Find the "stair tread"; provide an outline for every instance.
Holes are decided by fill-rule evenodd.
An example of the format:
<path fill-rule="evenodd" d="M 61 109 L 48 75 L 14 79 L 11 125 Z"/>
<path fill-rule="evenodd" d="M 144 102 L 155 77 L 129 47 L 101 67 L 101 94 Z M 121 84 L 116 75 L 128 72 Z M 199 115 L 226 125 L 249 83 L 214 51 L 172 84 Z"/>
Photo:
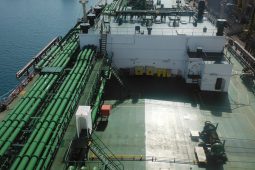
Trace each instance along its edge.
<path fill-rule="evenodd" d="M 99 140 L 98 142 L 100 143 L 101 141 L 101 145 L 105 146 L 103 147 L 101 147 L 100 144 L 99 144 L 94 140 L 92 140 L 92 145 L 90 147 L 92 151 L 102 162 L 103 163 L 110 169 L 114 170 L 118 169 L 116 170 L 121 170 L 120 166 L 122 165 L 117 158 L 115 158 L 116 160 L 115 161 L 111 160 L 111 157 L 115 157 L 114 156 L 108 148 L 104 145 L 102 141 Z M 107 154 L 106 152 L 108 151 L 109 153 Z"/>

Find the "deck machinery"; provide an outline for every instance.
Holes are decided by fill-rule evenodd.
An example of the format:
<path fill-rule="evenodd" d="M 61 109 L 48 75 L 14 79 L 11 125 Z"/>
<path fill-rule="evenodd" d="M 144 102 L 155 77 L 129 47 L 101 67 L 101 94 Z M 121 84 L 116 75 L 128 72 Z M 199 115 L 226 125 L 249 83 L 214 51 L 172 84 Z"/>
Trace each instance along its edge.
<path fill-rule="evenodd" d="M 227 157 L 225 151 L 225 141 L 222 142 L 219 138 L 219 137 L 216 130 L 217 130 L 218 123 L 216 126 L 209 121 L 206 121 L 204 125 L 203 131 L 200 132 L 200 138 L 201 138 L 203 142 L 198 145 L 202 146 L 204 148 L 205 152 L 208 162 L 209 163 L 223 164 L 226 163 L 227 159 Z"/>
<path fill-rule="evenodd" d="M 93 168 L 110 169 L 127 169 L 121 161 L 142 161 L 161 162 L 156 157 L 148 158 L 142 155 L 129 157 L 114 155 L 101 137 L 97 136 L 97 131 L 102 119 L 101 108 L 104 98 L 104 93 L 107 82 L 112 76 L 118 82 L 119 87 L 126 87 L 125 83 L 119 75 L 145 79 L 144 77 L 157 78 L 158 81 L 173 77 L 175 81 L 183 80 L 187 85 L 194 85 L 197 91 L 210 91 L 214 93 L 228 92 L 232 73 L 232 64 L 225 59 L 225 39 L 223 32 L 225 20 L 217 20 L 217 28 L 204 17 L 204 1 L 201 0 L 198 11 L 189 6 L 183 1 L 169 1 L 163 0 L 155 2 L 150 6 L 151 10 L 135 9 L 128 6 L 128 1 L 122 0 L 110 1 L 106 4 L 102 3 L 88 11 L 84 17 L 60 42 L 55 44 L 35 66 L 36 70 L 35 82 L 21 98 L 17 104 L 0 125 L 0 153 L 1 169 L 47 169 L 60 166 L 66 169 L 88 169 L 90 164 L 99 161 Z M 200 136 L 204 141 L 203 145 L 208 159 L 212 159 L 217 165 L 227 162 L 224 145 L 220 140 L 214 125 L 207 121 Z M 73 116 L 77 109 L 82 108 L 82 114 L 76 116 L 82 119 L 72 120 Z M 72 129 L 74 125 L 76 130 L 71 132 L 71 141 L 68 129 Z M 161 146 L 147 145 L 153 150 Z M 204 96 L 199 94 L 194 100 L 198 100 Z M 151 128 L 150 133 L 145 132 L 148 136 L 155 130 Z M 174 138 L 180 139 L 180 131 Z M 139 146 L 140 142 L 136 142 L 133 147 Z M 179 161 L 180 164 L 190 164 L 183 161 Z M 183 154 L 183 147 L 179 147 L 176 152 L 180 149 Z M 179 162 L 175 158 L 170 163 Z M 180 127 L 179 123 L 173 122 L 176 126 Z M 61 148 L 69 141 L 67 147 Z M 144 134 L 131 139 L 135 140 Z M 148 103 L 156 102 L 150 99 Z M 137 122 L 140 117 L 136 115 L 136 119 Z M 166 150 L 172 147 L 166 145 Z M 159 105 L 166 105 L 162 101 Z M 146 115 L 145 120 L 151 115 Z M 129 139 L 129 134 L 124 137 Z M 146 144 L 151 141 L 141 142 Z M 182 140 L 182 145 L 187 145 Z M 137 110 L 142 109 L 138 105 Z M 120 138 L 124 141 L 128 139 Z"/>

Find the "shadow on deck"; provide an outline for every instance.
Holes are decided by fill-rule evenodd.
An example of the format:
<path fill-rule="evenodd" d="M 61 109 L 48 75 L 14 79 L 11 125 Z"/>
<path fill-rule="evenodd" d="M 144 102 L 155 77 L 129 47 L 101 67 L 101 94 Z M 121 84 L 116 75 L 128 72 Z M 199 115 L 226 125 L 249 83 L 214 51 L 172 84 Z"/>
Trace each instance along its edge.
<path fill-rule="evenodd" d="M 253 92 L 251 93 L 255 94 L 255 76 L 246 76 L 244 75 L 239 78 L 241 78 L 243 83 L 246 87 L 248 91 Z"/>
<path fill-rule="evenodd" d="M 116 105 L 121 103 L 127 99 L 131 99 L 133 103 L 137 103 L 138 99 L 151 99 L 178 102 L 186 103 L 190 103 L 192 107 L 198 107 L 202 110 L 212 111 L 210 112 L 216 116 L 221 116 L 223 112 L 227 112 L 231 113 L 231 108 L 228 94 L 226 93 L 204 92 L 200 91 L 198 87 L 194 85 L 190 85 L 186 84 L 182 78 L 163 78 L 141 76 L 123 77 L 123 79 L 127 88 L 121 87 L 113 77 L 108 83 L 105 92 L 105 100 L 117 100 Z"/>

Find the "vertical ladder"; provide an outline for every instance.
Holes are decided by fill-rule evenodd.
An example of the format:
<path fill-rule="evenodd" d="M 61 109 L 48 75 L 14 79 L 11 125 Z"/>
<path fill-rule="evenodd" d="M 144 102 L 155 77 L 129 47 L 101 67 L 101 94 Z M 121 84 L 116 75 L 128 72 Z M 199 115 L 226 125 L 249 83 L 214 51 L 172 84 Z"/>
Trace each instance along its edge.
<path fill-rule="evenodd" d="M 106 32 L 102 32 L 101 34 L 100 49 L 101 54 L 104 56 L 106 55 L 106 51 L 107 41 L 107 33 Z"/>
<path fill-rule="evenodd" d="M 90 146 L 89 146 L 91 151 L 97 156 L 100 161 L 104 164 L 105 168 L 105 169 L 112 170 L 124 170 L 124 166 L 115 156 L 103 142 L 93 133 L 91 136 L 92 137 Z"/>

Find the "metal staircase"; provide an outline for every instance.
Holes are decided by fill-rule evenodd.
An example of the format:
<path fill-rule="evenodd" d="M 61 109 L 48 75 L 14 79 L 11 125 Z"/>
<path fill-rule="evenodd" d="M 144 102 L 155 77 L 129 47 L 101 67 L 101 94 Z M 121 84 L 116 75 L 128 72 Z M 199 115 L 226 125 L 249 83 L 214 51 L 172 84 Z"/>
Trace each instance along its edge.
<path fill-rule="evenodd" d="M 120 76 L 120 72 L 116 65 L 112 62 L 113 54 L 114 53 L 109 53 L 111 54 L 107 54 L 107 58 L 108 58 L 107 62 L 109 67 L 110 67 L 111 74 L 114 75 L 114 76 L 118 82 L 121 86 L 127 89 L 127 87 L 123 80 Z"/>
<path fill-rule="evenodd" d="M 107 32 L 105 30 L 105 25 L 101 24 L 101 32 L 100 47 L 100 52 L 103 57 L 107 57 L 108 54 L 107 53 L 106 46 L 107 48 Z M 119 70 L 113 65 L 112 60 L 112 56 L 111 56 L 109 61 L 111 62 L 108 63 L 111 69 L 110 69 L 112 74 L 113 74 L 122 87 L 126 87 L 124 83 L 120 77 Z"/>
<path fill-rule="evenodd" d="M 111 66 L 111 72 L 117 80 L 122 87 L 126 87 L 123 81 L 120 77 L 119 74 L 119 70 L 115 67 Z"/>
<path fill-rule="evenodd" d="M 100 51 L 103 56 L 107 55 L 106 54 L 107 39 L 107 33 L 106 32 L 102 32 L 101 34 L 100 47 Z"/>
<path fill-rule="evenodd" d="M 91 140 L 90 149 L 98 158 L 104 165 L 105 167 L 105 169 L 112 170 L 124 170 L 124 166 L 115 156 L 103 142 L 93 133 L 91 136 Z"/>

